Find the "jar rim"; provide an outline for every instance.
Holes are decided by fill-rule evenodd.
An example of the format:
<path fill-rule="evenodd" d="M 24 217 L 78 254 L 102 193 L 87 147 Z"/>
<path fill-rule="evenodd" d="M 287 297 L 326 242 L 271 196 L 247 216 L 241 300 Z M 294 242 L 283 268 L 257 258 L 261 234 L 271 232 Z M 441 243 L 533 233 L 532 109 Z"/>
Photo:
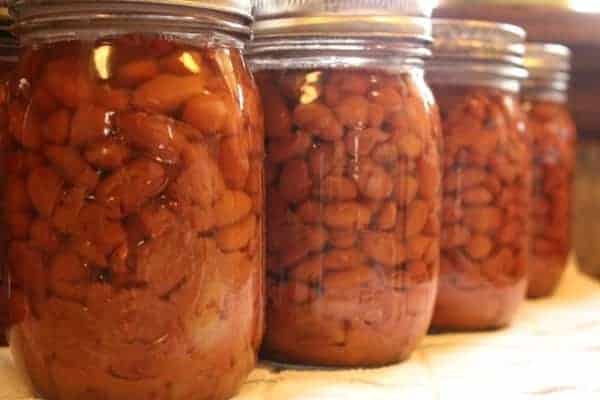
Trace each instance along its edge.
<path fill-rule="evenodd" d="M 567 47 L 563 45 L 555 43 L 533 42 L 528 42 L 525 46 L 525 55 L 524 62 L 531 74 L 542 74 L 550 72 L 554 72 L 568 74 L 571 69 L 571 50 Z"/>
<path fill-rule="evenodd" d="M 213 30 L 227 34 L 238 35 L 247 40 L 251 34 L 250 27 L 251 19 L 243 15 L 197 6 L 190 6 L 186 3 L 196 3 L 195 1 L 183 0 L 170 1 L 164 0 L 125 0 L 121 1 L 111 0 L 101 2 L 88 0 L 59 2 L 46 0 L 15 0 L 9 8 L 11 15 L 15 17 L 15 22 L 12 27 L 12 32 L 25 40 L 36 32 L 63 32 L 68 36 L 79 29 L 88 30 L 114 29 L 115 25 L 121 24 L 121 31 L 131 32 L 148 31 L 151 25 L 157 33 L 165 32 L 192 32 Z M 144 13 L 139 12 L 140 2 L 145 2 Z"/>
<path fill-rule="evenodd" d="M 255 5 L 254 9 L 255 17 L 260 20 L 276 18 L 327 15 L 400 15 L 431 18 L 433 10 L 433 3 L 429 0 L 404 0 L 400 1 L 396 0 L 254 0 Z"/>
<path fill-rule="evenodd" d="M 526 31 L 519 26 L 508 24 L 477 20 L 441 19 L 433 19 L 433 52 L 435 60 L 442 60 L 450 62 L 454 60 L 471 60 L 477 62 L 496 62 L 502 64 L 509 64 L 520 67 L 524 65 Z"/>
<path fill-rule="evenodd" d="M 139 8 L 140 3 L 156 5 L 176 6 L 209 10 L 235 15 L 248 19 L 250 22 L 253 18 L 252 13 L 252 3 L 248 0 L 124 0 L 117 2 L 121 4 L 128 3 L 136 4 Z M 10 5 L 9 9 L 15 18 L 28 18 L 37 15 L 35 11 L 42 12 L 47 8 L 58 6 L 66 6 L 70 4 L 75 5 L 85 3 L 98 3 L 98 0 L 69 0 L 65 1 L 47 0 L 8 0 Z M 106 11 L 111 9 L 105 6 Z M 110 3 L 110 1 L 103 3 Z"/>

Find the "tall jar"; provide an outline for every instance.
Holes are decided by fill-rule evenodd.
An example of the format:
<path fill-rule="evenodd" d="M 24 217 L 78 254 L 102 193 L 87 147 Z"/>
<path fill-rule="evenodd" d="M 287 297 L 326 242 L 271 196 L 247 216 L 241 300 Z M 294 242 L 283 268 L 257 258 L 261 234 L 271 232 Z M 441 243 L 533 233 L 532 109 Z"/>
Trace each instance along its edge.
<path fill-rule="evenodd" d="M 40 397 L 49 400 L 142 400 L 225 399 L 233 395 L 254 365 L 263 330 L 263 147 L 262 118 L 258 92 L 242 56 L 243 40 L 249 38 L 250 2 L 233 0 L 179 2 L 158 0 L 84 1 L 19 0 L 15 4 L 16 28 L 25 47 L 10 90 L 8 132 L 4 135 L 7 178 L 3 191 L 8 225 L 8 262 L 11 286 L 9 343 L 17 365 L 27 374 Z"/>
<path fill-rule="evenodd" d="M 7 130 L 7 116 L 6 105 L 10 78 L 15 68 L 17 60 L 18 48 L 17 41 L 8 31 L 11 21 L 8 15 L 8 9 L 0 7 L 0 131 L 3 132 Z M 0 254 L 0 346 L 4 346 L 7 344 L 5 334 L 8 322 L 8 285 L 7 272 L 5 269 L 5 257 Z M 0 230 L 0 245 L 5 239 L 5 230 L 3 226 Z M 2 170 L 0 168 L 0 181 L 4 178 Z"/>
<path fill-rule="evenodd" d="M 432 326 L 437 330 L 479 330 L 503 327 L 511 322 L 524 298 L 526 289 L 529 243 L 528 227 L 531 186 L 531 166 L 529 140 L 526 135 L 524 114 L 520 106 L 519 93 L 521 81 L 526 75 L 523 62 L 525 32 L 518 27 L 477 21 L 449 20 L 434 20 L 434 56 L 428 67 L 428 80 L 439 103 L 444 136 L 442 230 L 440 287 Z"/>
<path fill-rule="evenodd" d="M 528 117 L 528 134 L 532 141 L 533 163 L 533 202 L 531 211 L 532 233 L 528 296 L 535 298 L 551 295 L 556 288 L 565 269 L 571 248 L 571 225 L 573 181 L 576 156 L 575 152 L 576 128 L 567 105 L 567 93 L 569 85 L 570 50 L 562 45 L 552 44 L 531 43 L 526 46 L 525 63 L 530 75 L 523 85 L 523 107 Z"/>
<path fill-rule="evenodd" d="M 306 1 L 301 5 L 266 1 L 259 5 L 251 63 L 256 73 L 266 112 L 267 157 L 268 285 L 267 330 L 263 354 L 268 358 L 284 362 L 333 366 L 374 366 L 392 363 L 407 358 L 428 329 L 434 305 L 439 262 L 440 208 L 440 132 L 438 111 L 429 88 L 424 82 L 423 60 L 429 53 L 430 19 L 398 15 L 426 15 L 403 4 L 392 10 L 377 9 L 370 1 Z"/>

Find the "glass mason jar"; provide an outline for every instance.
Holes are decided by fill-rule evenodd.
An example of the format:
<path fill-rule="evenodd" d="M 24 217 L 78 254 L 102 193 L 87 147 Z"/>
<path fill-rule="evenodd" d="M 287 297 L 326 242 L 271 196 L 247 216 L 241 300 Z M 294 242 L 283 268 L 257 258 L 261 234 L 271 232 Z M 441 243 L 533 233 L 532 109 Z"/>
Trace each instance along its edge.
<path fill-rule="evenodd" d="M 523 62 L 525 32 L 518 27 L 477 21 L 445 20 L 434 20 L 434 56 L 428 67 L 428 79 L 440 108 L 444 138 L 442 228 L 440 285 L 433 323 L 435 330 L 473 330 L 497 328 L 509 324 L 525 296 L 529 248 L 528 223 L 530 199 L 531 173 L 529 142 L 526 135 L 524 114 L 521 109 L 518 95 L 521 81 L 526 75 Z"/>
<path fill-rule="evenodd" d="M 438 109 L 423 77 L 423 58 L 429 54 L 430 18 L 398 16 L 410 15 L 405 8 L 378 11 L 370 2 L 308 2 L 282 17 L 269 1 L 259 5 L 250 62 L 256 73 L 266 112 L 268 235 L 267 331 L 263 351 L 267 358 L 285 362 L 337 366 L 377 366 L 406 359 L 429 328 L 434 303 L 439 263 L 440 151 L 440 133 Z M 338 13 L 326 12 L 331 5 Z"/>
<path fill-rule="evenodd" d="M 552 44 L 531 43 L 526 45 L 525 64 L 529 72 L 529 77 L 524 83 L 522 92 L 523 106 L 528 118 L 528 136 L 532 139 L 533 171 L 533 201 L 531 211 L 532 235 L 529 277 L 528 296 L 535 298 L 551 295 L 555 290 L 566 267 L 571 248 L 571 227 L 573 180 L 576 156 L 576 127 L 567 105 L 567 93 L 569 85 L 570 50 L 562 45 Z"/>
<path fill-rule="evenodd" d="M 11 20 L 8 15 L 8 9 L 0 7 L 0 131 L 5 132 L 7 128 L 8 117 L 7 116 L 6 105 L 8 94 L 9 81 L 14 70 L 17 61 L 18 47 L 17 42 L 14 37 L 8 33 L 8 29 L 11 23 Z M 8 323 L 8 284 L 7 273 L 5 270 L 5 257 L 0 254 L 0 346 L 4 346 L 7 344 L 5 335 L 5 331 Z M 0 236 L 0 240 L 4 240 L 5 232 L 3 227 Z M 0 169 L 0 174 L 4 173 Z"/>
<path fill-rule="evenodd" d="M 38 394 L 46 400 L 225 399 L 233 394 L 254 366 L 263 328 L 263 138 L 259 95 L 242 56 L 243 40 L 249 38 L 249 2 L 234 0 L 206 1 L 80 1 L 22 0 L 15 3 L 16 28 L 25 47 L 10 89 L 9 128 L 4 138 L 7 177 L 4 194 L 9 229 L 7 254 L 11 285 L 9 343 L 18 366 L 26 372 Z"/>

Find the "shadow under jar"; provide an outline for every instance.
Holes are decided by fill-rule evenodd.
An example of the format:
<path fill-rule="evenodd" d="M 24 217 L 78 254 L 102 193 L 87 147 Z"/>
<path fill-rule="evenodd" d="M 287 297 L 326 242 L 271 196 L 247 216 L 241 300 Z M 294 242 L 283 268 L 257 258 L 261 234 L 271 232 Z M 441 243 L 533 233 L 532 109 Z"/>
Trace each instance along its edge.
<path fill-rule="evenodd" d="M 12 84 L 9 105 L 9 130 L 4 136 L 7 178 L 3 192 L 9 232 L 7 253 L 11 285 L 9 342 L 16 363 L 28 376 L 38 394 L 46 400 L 225 399 L 233 395 L 254 366 L 263 331 L 263 157 L 262 117 L 258 92 L 241 55 L 243 39 L 249 36 L 249 17 L 243 2 L 195 2 L 186 7 L 159 1 L 80 2 L 26 1 L 16 3 L 17 28 L 25 47 Z"/>
<path fill-rule="evenodd" d="M 0 7 L 0 131 L 3 136 L 8 126 L 7 104 L 9 81 L 17 63 L 18 45 L 16 39 L 8 33 L 8 29 L 11 23 L 8 13 L 8 9 Z M 5 255 L 0 253 L 0 346 L 6 346 L 7 343 L 5 333 L 8 323 L 8 278 L 5 266 Z M 0 231 L 0 236 L 1 246 L 5 245 L 5 240 L 6 230 L 3 226 Z M 0 170 L 0 179 L 5 179 L 4 172 Z"/>
<path fill-rule="evenodd" d="M 532 236 L 528 292 L 528 296 L 534 298 L 549 296 L 556 290 L 566 266 L 571 249 L 571 226 L 573 181 L 576 155 L 575 153 L 576 129 L 574 121 L 568 109 L 567 98 L 570 64 L 570 52 L 568 48 L 554 44 L 531 43 L 526 46 L 525 64 L 530 74 L 523 87 L 523 108 L 528 118 L 527 126 L 528 134 L 532 141 L 533 163 L 533 201 L 531 210 Z"/>
<path fill-rule="evenodd" d="M 312 9 L 298 20 L 270 19 L 259 13 L 251 55 L 251 64 L 256 73 L 266 112 L 268 233 L 267 330 L 263 353 L 269 359 L 302 364 L 340 366 L 374 366 L 392 363 L 407 358 L 428 329 L 433 309 L 439 264 L 440 206 L 440 128 L 438 111 L 429 88 L 424 84 L 422 57 L 428 54 L 429 19 L 392 16 L 348 16 L 355 10 L 345 9 L 335 16 L 322 14 Z M 323 32 L 325 25 L 328 30 L 344 37 L 340 40 Z M 385 41 L 373 32 L 389 31 Z M 308 32 L 312 32 L 310 41 L 300 38 Z M 407 10 L 395 10 L 399 15 Z"/>
<path fill-rule="evenodd" d="M 531 168 L 529 145 L 519 98 L 520 83 L 527 73 L 522 67 L 524 31 L 517 27 L 475 21 L 445 20 L 434 20 L 434 56 L 428 66 L 428 79 L 440 108 L 444 138 L 442 227 L 440 284 L 433 322 L 434 330 L 479 330 L 503 327 L 511 322 L 524 298 L 526 289 L 529 243 L 528 221 L 531 192 Z"/>

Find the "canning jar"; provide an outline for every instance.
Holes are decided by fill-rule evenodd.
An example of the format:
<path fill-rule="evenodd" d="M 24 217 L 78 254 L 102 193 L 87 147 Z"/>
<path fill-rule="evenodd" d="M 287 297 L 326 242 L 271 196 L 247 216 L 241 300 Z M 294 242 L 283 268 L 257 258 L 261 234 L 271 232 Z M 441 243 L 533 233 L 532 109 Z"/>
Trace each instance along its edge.
<path fill-rule="evenodd" d="M 287 11 L 287 18 L 278 14 L 285 12 L 267 1 L 259 6 L 251 61 L 264 102 L 267 143 L 267 202 L 268 284 L 267 331 L 263 350 L 267 358 L 294 363 L 337 366 L 370 366 L 386 364 L 405 359 L 427 331 L 433 309 L 439 263 L 440 191 L 439 118 L 437 108 L 423 77 L 423 58 L 429 54 L 430 19 L 407 16 L 406 3 L 388 14 L 367 2 L 310 2 Z"/>
<path fill-rule="evenodd" d="M 428 66 L 428 80 L 439 103 L 444 141 L 442 227 L 440 287 L 432 326 L 437 330 L 473 330 L 497 328 L 509 324 L 525 296 L 529 247 L 528 222 L 530 200 L 531 172 L 529 142 L 526 135 L 524 114 L 520 106 L 519 93 L 521 81 L 526 75 L 523 65 L 523 57 L 525 32 L 518 27 L 477 21 L 445 20 L 434 20 L 434 55 Z"/>
<path fill-rule="evenodd" d="M 6 131 L 7 127 L 7 118 L 6 105 L 9 80 L 16 65 L 18 49 L 16 40 L 9 34 L 8 29 L 11 23 L 7 7 L 0 7 L 0 131 Z M 5 269 L 5 257 L 0 253 L 0 346 L 6 346 L 6 341 L 5 332 L 8 321 L 8 281 Z M 4 228 L 0 228 L 0 241 L 4 241 Z M 3 172 L 0 168 L 0 179 L 3 179 Z"/>
<path fill-rule="evenodd" d="M 523 84 L 523 108 L 528 117 L 527 130 L 532 142 L 533 170 L 533 201 L 531 210 L 532 236 L 528 291 L 528 296 L 535 298 L 551 295 L 556 288 L 564 271 L 571 248 L 571 220 L 573 181 L 575 162 L 576 127 L 567 105 L 567 95 L 570 65 L 570 52 L 568 48 L 557 44 L 530 43 L 526 45 L 525 64 L 529 72 L 529 77 Z"/>
<path fill-rule="evenodd" d="M 234 393 L 254 365 L 262 334 L 263 279 L 263 151 L 262 118 L 258 92 L 242 56 L 243 41 L 249 37 L 249 2 L 234 0 L 180 2 L 159 0 L 83 1 L 19 0 L 13 10 L 24 49 L 11 86 L 8 133 L 4 135 L 7 178 L 4 193 L 9 230 L 7 255 L 11 284 L 9 342 L 17 365 L 26 372 L 40 396 L 48 400 L 100 399 L 107 400 L 225 399 Z"/>

